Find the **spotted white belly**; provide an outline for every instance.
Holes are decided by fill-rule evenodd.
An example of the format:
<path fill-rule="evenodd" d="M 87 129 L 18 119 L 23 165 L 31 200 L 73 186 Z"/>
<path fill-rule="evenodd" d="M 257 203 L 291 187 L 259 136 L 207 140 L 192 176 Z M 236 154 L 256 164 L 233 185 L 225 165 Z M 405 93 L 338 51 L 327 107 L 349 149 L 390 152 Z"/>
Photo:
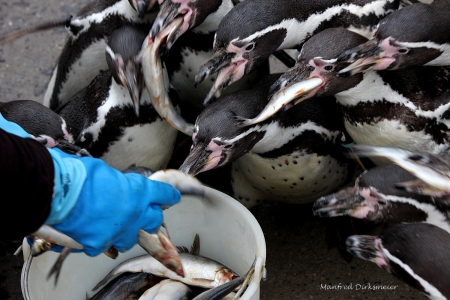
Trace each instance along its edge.
<path fill-rule="evenodd" d="M 321 196 L 331 193 L 343 185 L 348 177 L 348 166 L 339 162 L 330 156 L 321 156 L 299 152 L 289 156 L 282 156 L 275 159 L 271 159 L 263 158 L 257 154 L 250 152 L 233 163 L 232 168 L 232 184 L 234 196 L 237 200 L 249 208 L 254 206 L 264 200 L 272 200 L 295 204 L 306 203 L 314 201 Z"/>
<path fill-rule="evenodd" d="M 147 167 L 155 171 L 162 169 L 166 167 L 171 157 L 174 148 L 177 131 L 162 120 L 158 120 L 150 124 L 138 125 L 131 127 L 125 129 L 123 136 L 117 141 L 110 144 L 108 151 L 100 157 L 112 166 L 120 170 L 123 170 L 134 164 Z"/>

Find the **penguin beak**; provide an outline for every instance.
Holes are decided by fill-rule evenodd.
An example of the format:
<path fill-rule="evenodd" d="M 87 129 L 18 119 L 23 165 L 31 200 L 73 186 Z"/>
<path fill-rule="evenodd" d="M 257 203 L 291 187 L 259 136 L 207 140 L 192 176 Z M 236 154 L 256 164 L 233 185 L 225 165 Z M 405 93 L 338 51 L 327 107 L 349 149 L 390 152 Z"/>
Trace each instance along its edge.
<path fill-rule="evenodd" d="M 316 77 L 312 77 L 309 70 L 305 70 L 303 64 L 297 64 L 280 77 L 271 87 L 269 91 L 269 101 L 265 108 L 254 118 L 248 119 L 241 117 L 237 117 L 238 121 L 237 127 L 242 127 L 257 124 L 271 117 L 279 111 L 284 109 L 284 111 L 314 95 L 318 89 L 323 86 L 325 82 L 322 78 Z"/>
<path fill-rule="evenodd" d="M 320 89 L 325 84 L 325 80 L 322 77 L 314 76 L 312 67 L 311 67 L 304 62 L 300 62 L 283 74 L 271 87 L 269 91 L 270 103 L 277 103 L 277 106 L 286 110 L 293 106 L 298 104 L 303 101 L 314 96 L 318 89 Z M 292 100 L 295 103 L 291 104 Z"/>
<path fill-rule="evenodd" d="M 358 188 L 354 187 L 349 187 L 330 195 L 324 196 L 315 201 L 313 205 L 313 215 L 320 217 L 327 217 L 348 216 L 353 211 L 357 210 L 360 206 L 364 199 L 359 193 Z"/>
<path fill-rule="evenodd" d="M 386 198 L 377 192 L 374 188 L 368 187 L 360 187 L 357 182 L 354 187 L 345 188 L 333 194 L 322 197 L 315 201 L 313 205 L 313 215 L 320 217 L 328 217 L 349 216 L 360 219 L 377 220 L 382 215 L 384 210 L 388 207 Z"/>
<path fill-rule="evenodd" d="M 179 36 L 180 36 L 189 29 L 189 21 L 192 16 L 192 9 L 188 6 L 189 2 L 185 0 L 181 2 L 175 3 L 171 0 L 166 0 L 160 5 L 160 9 L 156 18 L 153 24 L 150 32 L 153 39 L 176 18 L 182 16 L 184 21 L 182 27 L 178 30 L 177 34 L 172 36 L 170 40 L 167 40 L 166 44 L 162 50 L 164 54 L 164 52 L 168 52 Z"/>
<path fill-rule="evenodd" d="M 158 2 L 157 0 L 129 0 L 129 2 L 133 8 L 135 10 L 138 12 L 139 18 L 143 18 L 147 13 L 153 10 Z"/>
<path fill-rule="evenodd" d="M 220 72 L 215 82 L 215 83 L 206 97 L 203 104 L 206 106 L 210 101 L 216 98 L 220 97 L 221 92 L 232 83 L 240 78 L 236 76 L 239 70 L 239 62 L 235 63 L 234 64 L 232 60 L 236 53 L 228 52 L 224 49 L 220 49 L 214 53 L 213 57 L 208 60 L 201 66 L 198 73 L 195 77 L 195 86 L 196 86 L 207 78 L 213 73 Z"/>
<path fill-rule="evenodd" d="M 384 69 L 392 63 L 395 59 L 388 55 L 380 45 L 378 39 L 373 39 L 356 47 L 351 49 L 344 52 L 338 57 L 337 62 L 344 62 L 351 63 L 347 67 L 339 71 L 338 74 L 343 77 L 351 76 L 355 74 L 363 72 L 369 70 L 377 70 Z"/>
<path fill-rule="evenodd" d="M 127 87 L 129 93 L 132 100 L 136 116 L 139 117 L 140 99 L 144 85 L 143 75 L 138 65 L 134 63 L 129 63 L 122 74 L 121 81 L 123 86 Z"/>
<path fill-rule="evenodd" d="M 346 243 L 347 251 L 355 257 L 373 262 L 376 262 L 378 255 L 378 250 L 376 246 L 376 241 L 377 237 L 373 236 L 365 235 L 354 235 L 350 236 L 346 239 Z"/>
<path fill-rule="evenodd" d="M 200 173 L 214 168 L 216 164 L 214 163 L 215 159 L 211 157 L 211 151 L 207 151 L 205 146 L 198 143 L 197 145 L 192 147 L 190 153 L 186 158 L 183 163 L 179 168 L 179 170 L 188 174 L 195 176 Z"/>

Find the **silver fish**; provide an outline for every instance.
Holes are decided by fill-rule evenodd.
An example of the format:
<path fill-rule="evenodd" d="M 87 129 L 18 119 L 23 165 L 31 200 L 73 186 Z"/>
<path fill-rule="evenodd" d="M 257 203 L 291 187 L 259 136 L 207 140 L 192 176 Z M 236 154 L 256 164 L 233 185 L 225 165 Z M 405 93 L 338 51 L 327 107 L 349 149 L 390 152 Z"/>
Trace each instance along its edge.
<path fill-rule="evenodd" d="M 180 253 L 181 262 L 184 270 L 184 277 L 179 276 L 175 272 L 171 271 L 150 255 L 146 254 L 129 259 L 123 262 L 117 266 L 102 280 L 92 289 L 94 291 L 118 275 L 127 272 L 144 272 L 154 274 L 152 275 L 163 277 L 180 281 L 188 285 L 197 286 L 207 288 L 213 288 L 229 281 L 237 277 L 238 275 L 217 261 L 201 256 L 195 255 L 188 253 Z"/>
<path fill-rule="evenodd" d="M 441 155 L 435 155 L 428 153 L 424 153 L 414 152 L 400 148 L 365 145 L 355 145 L 350 148 L 351 152 L 359 157 L 370 157 L 374 156 L 383 157 L 398 165 L 420 179 L 423 183 L 417 182 L 408 182 L 396 184 L 405 188 L 412 189 L 417 186 L 418 191 L 422 193 L 437 196 L 445 195 L 450 193 L 450 156 L 448 152 Z"/>
<path fill-rule="evenodd" d="M 286 88 L 280 90 L 272 96 L 267 104 L 263 110 L 254 118 L 250 119 L 238 116 L 236 118 L 240 121 L 238 126 L 242 127 L 257 124 L 269 118 L 287 105 L 292 101 L 302 98 L 306 97 L 308 91 L 312 90 L 320 86 L 323 82 L 323 80 L 319 78 L 311 78 L 305 81 L 301 81 Z"/>
<path fill-rule="evenodd" d="M 145 291 L 138 300 L 186 300 L 191 299 L 192 294 L 192 290 L 185 284 L 181 282 L 170 279 L 165 279 L 160 282 L 152 287 Z"/>
<path fill-rule="evenodd" d="M 170 239 L 160 230 L 156 233 L 152 234 L 145 231 L 141 229 L 138 232 L 138 241 L 139 245 L 147 251 L 151 255 L 160 262 L 166 267 L 180 276 L 184 277 L 184 273 L 183 268 L 179 254 L 176 247 L 175 247 Z"/>
<path fill-rule="evenodd" d="M 171 40 L 172 36 L 178 33 L 179 29 L 183 24 L 183 18 L 179 17 L 173 21 L 153 39 L 150 33 L 144 42 L 143 49 L 141 53 L 142 57 L 142 67 L 146 85 L 149 94 L 153 105 L 158 114 L 171 126 L 191 137 L 194 129 L 194 125 L 187 122 L 178 113 L 172 104 L 168 94 L 169 82 L 167 72 L 163 72 L 163 68 L 160 56 L 160 48 L 167 40 Z"/>
<path fill-rule="evenodd" d="M 182 195 L 194 195 L 204 197 L 206 193 L 205 187 L 198 179 L 193 176 L 178 170 L 172 169 L 166 169 L 164 170 L 160 170 L 154 173 L 148 177 L 149 179 L 163 182 L 167 183 L 171 185 L 178 190 L 179 190 Z"/>

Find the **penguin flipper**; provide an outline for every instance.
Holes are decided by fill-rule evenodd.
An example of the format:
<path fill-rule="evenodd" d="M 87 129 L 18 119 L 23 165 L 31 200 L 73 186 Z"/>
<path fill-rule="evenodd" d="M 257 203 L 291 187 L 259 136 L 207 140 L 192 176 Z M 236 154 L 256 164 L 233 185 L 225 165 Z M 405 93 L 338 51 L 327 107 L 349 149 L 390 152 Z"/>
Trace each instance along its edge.
<path fill-rule="evenodd" d="M 64 140 L 60 140 L 56 146 L 56 147 L 65 152 L 70 154 L 74 154 L 80 157 L 87 156 L 92 157 L 92 155 L 85 149 L 71 143 Z"/>

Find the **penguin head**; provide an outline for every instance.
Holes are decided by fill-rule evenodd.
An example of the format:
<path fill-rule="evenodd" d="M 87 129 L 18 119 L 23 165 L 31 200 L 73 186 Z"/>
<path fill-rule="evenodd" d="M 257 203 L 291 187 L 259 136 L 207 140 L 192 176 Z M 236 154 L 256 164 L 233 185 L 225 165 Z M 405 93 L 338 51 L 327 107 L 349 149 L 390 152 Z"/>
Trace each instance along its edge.
<path fill-rule="evenodd" d="M 106 49 L 106 58 L 109 69 L 116 83 L 123 86 L 128 89 L 131 99 L 132 99 L 136 115 L 139 115 L 140 98 L 145 85 L 142 69 L 142 62 L 141 51 L 143 43 L 147 35 L 147 31 L 135 25 L 124 25 L 112 33 Z"/>
<path fill-rule="evenodd" d="M 226 165 L 234 161 L 249 152 L 255 145 L 259 141 L 264 137 L 266 128 L 265 126 L 260 124 L 246 127 L 239 126 L 239 120 L 236 116 L 252 117 L 256 115 L 264 106 L 266 102 L 268 89 L 270 84 L 265 83 L 266 87 L 262 89 L 258 85 L 251 89 L 238 91 L 222 97 L 209 105 L 199 114 L 196 121 L 192 138 L 192 145 L 188 156 L 180 167 L 182 171 L 193 175 Z"/>
<path fill-rule="evenodd" d="M 269 7 L 274 5 L 269 1 L 243 1 L 235 6 L 221 21 L 216 32 L 213 45 L 214 53 L 212 57 L 201 66 L 195 79 L 195 85 L 199 84 L 214 73 L 218 74 L 214 84 L 204 101 L 205 104 L 219 97 L 224 89 L 252 71 L 268 59 L 270 55 L 280 47 L 285 40 L 287 33 L 287 29 L 279 24 L 269 26 L 276 17 L 267 13 L 273 11 Z M 244 26 L 242 20 L 248 21 Z"/>
<path fill-rule="evenodd" d="M 351 63 L 348 67 L 340 71 L 340 75 L 348 76 L 369 70 L 397 70 L 417 66 L 422 66 L 438 57 L 442 52 L 439 46 L 448 42 L 448 33 L 446 25 L 442 24 L 442 20 L 447 18 L 446 12 L 448 9 L 434 9 L 431 5 L 422 3 L 414 3 L 388 15 L 379 22 L 376 29 L 373 32 L 370 40 L 344 52 L 338 57 L 338 61 L 345 61 Z"/>
<path fill-rule="evenodd" d="M 313 36 L 304 44 L 298 56 L 296 64 L 282 75 L 272 86 L 269 93 L 272 103 L 282 106 L 286 109 L 307 99 L 313 97 L 318 98 L 327 96 L 331 96 L 356 86 L 363 78 L 362 74 L 349 77 L 345 77 L 338 76 L 338 72 L 349 64 L 345 63 L 337 63 L 337 56 L 345 50 L 360 44 L 367 39 L 358 34 L 342 28 L 330 28 L 324 30 Z"/>
<path fill-rule="evenodd" d="M 196 27 L 204 22 L 206 18 L 212 15 L 219 14 L 213 18 L 222 18 L 219 9 L 224 1 L 225 0 L 198 0 L 194 1 L 188 0 L 159 0 L 160 6 L 159 12 L 153 24 L 151 31 L 153 39 L 161 31 L 172 21 L 176 18 L 181 17 L 183 18 L 183 24 L 178 33 L 165 45 L 165 51 L 168 51 L 175 42 L 177 38 L 183 34 L 188 30 Z M 211 27 L 211 31 L 217 29 Z"/>
<path fill-rule="evenodd" d="M 450 289 L 448 283 L 448 276 L 450 276 L 450 261 L 447 256 L 450 251 L 450 234 L 444 230 L 434 225 L 425 223 L 408 223 L 406 224 L 397 224 L 390 227 L 378 237 L 363 235 L 356 235 L 348 237 L 346 241 L 347 249 L 352 255 L 375 263 L 404 282 L 426 294 L 431 299 L 447 299 L 450 295 Z"/>

